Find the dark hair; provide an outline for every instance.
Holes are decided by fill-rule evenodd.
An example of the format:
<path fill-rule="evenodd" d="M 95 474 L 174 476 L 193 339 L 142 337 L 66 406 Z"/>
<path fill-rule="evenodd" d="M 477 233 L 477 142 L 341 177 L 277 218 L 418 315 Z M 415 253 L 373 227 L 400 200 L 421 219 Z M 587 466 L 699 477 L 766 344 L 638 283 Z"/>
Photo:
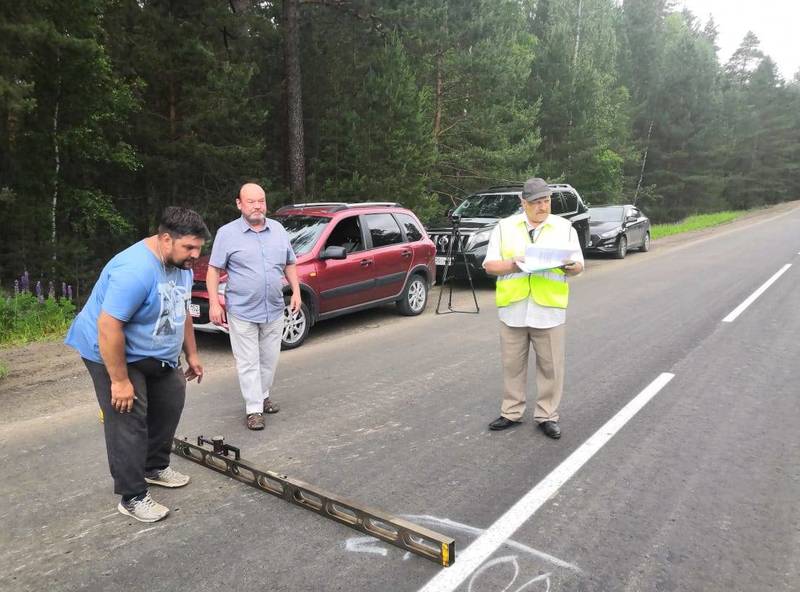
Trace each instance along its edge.
<path fill-rule="evenodd" d="M 158 234 L 169 233 L 173 239 L 179 238 L 185 236 L 195 236 L 210 241 L 211 235 L 201 216 L 196 212 L 190 209 L 173 206 L 166 207 L 161 217 L 158 229 Z"/>

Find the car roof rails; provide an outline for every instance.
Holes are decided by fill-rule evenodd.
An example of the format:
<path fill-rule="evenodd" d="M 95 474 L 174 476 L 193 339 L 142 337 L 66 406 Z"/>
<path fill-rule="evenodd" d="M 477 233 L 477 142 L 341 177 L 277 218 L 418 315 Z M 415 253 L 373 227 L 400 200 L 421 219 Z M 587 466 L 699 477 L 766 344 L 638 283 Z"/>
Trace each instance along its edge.
<path fill-rule="evenodd" d="M 275 213 L 293 209 L 326 209 L 332 212 L 337 212 L 346 209 L 364 207 L 403 207 L 400 203 L 394 202 L 361 202 L 357 203 L 335 202 L 311 202 L 307 203 L 285 205 L 278 209 Z"/>
<path fill-rule="evenodd" d="M 523 183 L 513 183 L 509 184 L 500 185 L 492 186 L 482 191 L 487 191 L 503 189 L 518 189 L 523 187 Z"/>
<path fill-rule="evenodd" d="M 344 202 L 308 202 L 310 203 L 288 204 L 283 206 L 276 211 L 276 213 L 286 210 L 293 209 L 316 208 L 336 208 L 336 211 L 346 208 L 348 204 Z"/>
<path fill-rule="evenodd" d="M 396 202 L 360 202 L 356 203 L 347 204 L 347 207 L 351 208 L 364 207 L 403 207 L 400 203 Z"/>
<path fill-rule="evenodd" d="M 570 184 L 560 183 L 556 183 L 552 184 L 549 184 L 550 187 L 557 188 L 573 189 L 573 188 Z"/>

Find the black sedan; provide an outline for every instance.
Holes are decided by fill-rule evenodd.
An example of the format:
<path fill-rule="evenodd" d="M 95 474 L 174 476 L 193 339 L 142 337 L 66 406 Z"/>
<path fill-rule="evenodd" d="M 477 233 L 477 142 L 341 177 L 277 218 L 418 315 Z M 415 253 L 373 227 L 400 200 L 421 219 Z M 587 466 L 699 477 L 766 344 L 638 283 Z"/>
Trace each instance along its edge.
<path fill-rule="evenodd" d="M 638 208 L 632 205 L 608 205 L 589 208 L 590 224 L 590 240 L 585 251 L 599 253 L 612 253 L 615 258 L 622 259 L 630 249 L 637 249 L 644 252 L 648 251 L 650 246 L 650 221 Z"/>

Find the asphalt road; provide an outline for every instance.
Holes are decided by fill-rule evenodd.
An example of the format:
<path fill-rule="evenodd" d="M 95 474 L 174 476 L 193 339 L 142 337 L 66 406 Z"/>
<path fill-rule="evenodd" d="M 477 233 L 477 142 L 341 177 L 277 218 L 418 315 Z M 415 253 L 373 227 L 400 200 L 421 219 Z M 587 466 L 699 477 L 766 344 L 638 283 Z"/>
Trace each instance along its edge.
<path fill-rule="evenodd" d="M 200 336 L 204 356 L 220 361 L 201 385 L 192 385 L 178 435 L 223 434 L 253 465 L 292 476 L 455 537 L 458 553 L 454 567 L 441 567 L 179 458 L 173 465 L 193 477 L 186 489 L 152 491 L 174 511 L 165 521 L 147 526 L 116 514 L 102 437 L 90 394 L 57 415 L 0 420 L 0 590 L 205 590 L 590 591 L 748 591 L 800 589 L 800 404 L 800 365 L 798 361 L 800 270 L 800 207 L 676 242 L 662 241 L 648 254 L 631 253 L 624 261 L 590 259 L 586 273 L 573 281 L 568 321 L 568 365 L 560 441 L 546 439 L 529 418 L 524 425 L 497 434 L 486 429 L 499 410 L 501 375 L 492 287 L 478 287 L 481 314 L 402 318 L 387 307 L 318 325 L 306 346 L 283 354 L 274 393 L 282 408 L 261 433 L 248 432 L 224 336 Z M 722 320 L 785 265 L 792 265 L 731 323 Z M 665 372 L 667 383 L 634 413 L 627 405 Z M 471 298 L 461 285 L 455 304 L 466 308 Z"/>

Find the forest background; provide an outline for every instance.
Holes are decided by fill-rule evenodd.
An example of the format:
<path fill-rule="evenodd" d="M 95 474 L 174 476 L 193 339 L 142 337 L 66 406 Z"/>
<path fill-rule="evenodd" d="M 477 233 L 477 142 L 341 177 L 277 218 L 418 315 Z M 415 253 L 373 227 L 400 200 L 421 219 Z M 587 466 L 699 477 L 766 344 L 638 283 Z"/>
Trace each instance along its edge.
<path fill-rule="evenodd" d="M 787 82 L 750 33 L 727 63 L 719 63 L 716 24 L 676 10 L 669 0 L 142 0 L 31 0 L 0 4 L 0 218 L 5 227 L 0 242 L 0 285 L 6 294 L 24 270 L 34 282 L 74 285 L 76 300 L 84 299 L 102 265 L 113 253 L 153 231 L 163 207 L 182 204 L 201 212 L 212 231 L 235 216 L 234 193 L 245 179 L 265 186 L 271 208 L 298 201 L 400 201 L 428 222 L 478 188 L 521 181 L 533 174 L 575 186 L 589 203 L 638 203 L 655 222 L 671 222 L 692 214 L 749 208 L 798 198 L 800 190 L 800 72 Z"/>

